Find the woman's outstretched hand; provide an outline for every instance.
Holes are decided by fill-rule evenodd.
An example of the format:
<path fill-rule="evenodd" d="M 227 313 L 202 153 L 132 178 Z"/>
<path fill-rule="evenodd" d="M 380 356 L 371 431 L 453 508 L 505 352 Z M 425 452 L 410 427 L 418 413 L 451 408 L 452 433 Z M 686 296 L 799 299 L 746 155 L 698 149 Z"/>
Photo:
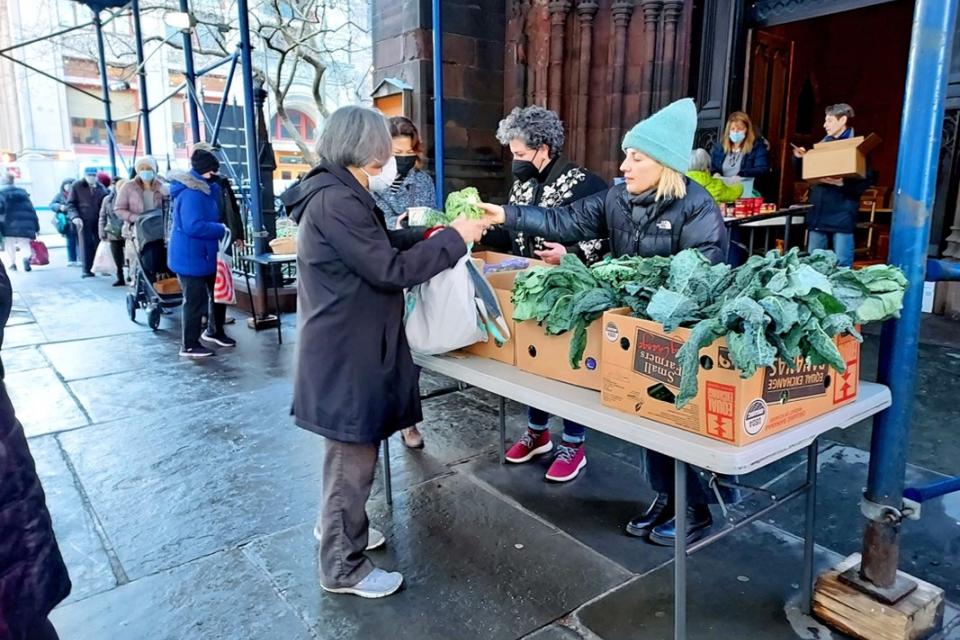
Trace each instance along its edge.
<path fill-rule="evenodd" d="M 489 226 L 496 225 L 505 223 L 505 214 L 503 206 L 482 202 L 475 205 L 485 211 L 484 221 L 485 220 Z"/>

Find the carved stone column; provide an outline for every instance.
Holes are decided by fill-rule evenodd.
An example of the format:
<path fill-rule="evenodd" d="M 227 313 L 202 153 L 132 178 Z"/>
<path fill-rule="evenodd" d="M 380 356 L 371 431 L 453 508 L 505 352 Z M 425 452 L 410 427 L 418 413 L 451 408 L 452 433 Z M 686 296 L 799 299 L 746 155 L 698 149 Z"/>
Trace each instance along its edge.
<path fill-rule="evenodd" d="M 509 112 L 513 107 L 524 106 L 527 102 L 528 81 L 527 38 L 525 24 L 530 5 L 529 0 L 510 0 L 506 24 L 505 77 L 505 112 Z"/>
<path fill-rule="evenodd" d="M 564 42 L 566 18 L 571 6 L 570 0 L 550 0 L 548 7 L 551 25 L 550 44 L 550 60 L 549 83 L 548 108 L 560 114 L 561 110 L 563 90 L 562 84 L 563 75 Z"/>
<path fill-rule="evenodd" d="M 594 20 L 599 8 L 598 2 L 594 0 L 579 0 L 576 10 L 579 18 L 580 36 L 580 54 L 579 58 L 577 99 L 575 107 L 574 130 L 572 156 L 575 162 L 582 164 L 586 164 L 586 135 L 589 118 L 590 70 L 592 55 L 592 41 Z"/>
<path fill-rule="evenodd" d="M 622 114 L 623 110 L 623 97 L 626 56 L 626 41 L 627 31 L 634 6 L 632 0 L 615 0 L 612 6 L 612 13 L 614 28 L 613 69 L 611 100 L 611 118 L 610 125 L 611 137 L 610 144 L 612 153 L 611 160 L 615 160 L 618 156 L 620 140 L 623 130 Z"/>
<path fill-rule="evenodd" d="M 653 96 L 656 89 L 655 85 L 658 24 L 664 0 L 643 0 L 641 6 L 644 21 L 643 42 L 644 48 L 640 102 L 640 112 L 641 118 L 646 117 L 652 113 L 654 106 Z"/>
<path fill-rule="evenodd" d="M 683 0 L 666 0 L 663 4 L 663 13 L 664 25 L 663 30 L 662 71 L 659 85 L 656 89 L 657 94 L 653 103 L 658 108 L 664 106 L 674 98 L 673 89 L 678 58 L 676 41 L 679 21 L 683 13 Z"/>

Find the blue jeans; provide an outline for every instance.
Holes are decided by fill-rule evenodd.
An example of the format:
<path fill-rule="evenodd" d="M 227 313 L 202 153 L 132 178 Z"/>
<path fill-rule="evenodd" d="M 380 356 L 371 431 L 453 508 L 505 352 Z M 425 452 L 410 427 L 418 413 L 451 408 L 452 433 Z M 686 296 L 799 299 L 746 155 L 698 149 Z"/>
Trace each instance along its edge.
<path fill-rule="evenodd" d="M 77 262 L 78 255 L 77 254 L 77 242 L 78 240 L 76 227 L 72 223 L 68 225 L 65 235 L 68 262 Z"/>
<path fill-rule="evenodd" d="M 564 419 L 562 440 L 565 442 L 576 443 L 580 443 L 584 442 L 586 429 L 583 425 Z M 547 430 L 550 414 L 546 412 L 532 407 L 528 407 L 528 426 L 531 430 L 538 431 Z"/>
<path fill-rule="evenodd" d="M 850 233 L 836 233 L 822 232 L 810 230 L 808 233 L 808 250 L 811 251 L 818 249 L 827 249 L 832 248 L 837 256 L 839 264 L 842 266 L 852 267 L 854 258 L 854 234 Z"/>

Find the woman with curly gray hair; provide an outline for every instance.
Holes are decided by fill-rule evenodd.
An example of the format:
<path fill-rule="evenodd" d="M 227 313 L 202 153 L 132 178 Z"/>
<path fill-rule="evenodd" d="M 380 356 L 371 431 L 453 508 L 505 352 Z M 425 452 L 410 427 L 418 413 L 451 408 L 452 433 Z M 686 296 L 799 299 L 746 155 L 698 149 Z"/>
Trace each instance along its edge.
<path fill-rule="evenodd" d="M 512 171 L 515 179 L 509 197 L 509 204 L 547 207 L 561 207 L 608 188 L 602 179 L 574 163 L 565 161 L 561 156 L 565 135 L 563 125 L 556 113 L 534 105 L 524 108 L 515 108 L 498 126 L 497 137 L 501 144 L 508 146 L 513 156 Z M 608 252 L 607 240 L 592 240 L 566 246 L 539 237 L 529 238 L 501 227 L 490 231 L 484 236 L 483 243 L 499 250 L 529 257 L 538 257 L 551 264 L 558 264 L 565 253 L 574 253 L 588 264 L 597 261 Z M 546 474 L 546 480 L 564 482 L 574 479 L 586 465 L 584 446 L 585 426 L 564 419 L 562 440 L 557 447 L 555 457 Z M 523 463 L 554 449 L 548 427 L 550 413 L 531 407 L 528 411 L 528 429 L 506 454 L 506 459 L 513 463 Z"/>

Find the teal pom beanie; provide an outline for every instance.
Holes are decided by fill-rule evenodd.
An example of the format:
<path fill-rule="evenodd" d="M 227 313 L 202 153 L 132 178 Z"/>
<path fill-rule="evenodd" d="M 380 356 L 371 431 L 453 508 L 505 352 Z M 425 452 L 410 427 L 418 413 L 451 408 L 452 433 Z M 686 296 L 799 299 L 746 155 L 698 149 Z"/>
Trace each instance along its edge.
<path fill-rule="evenodd" d="M 692 150 L 697 123 L 697 111 L 694 101 L 688 97 L 672 103 L 638 123 L 625 135 L 622 144 L 622 150 L 634 149 L 654 159 L 661 164 L 682 173 L 687 171 Z"/>

